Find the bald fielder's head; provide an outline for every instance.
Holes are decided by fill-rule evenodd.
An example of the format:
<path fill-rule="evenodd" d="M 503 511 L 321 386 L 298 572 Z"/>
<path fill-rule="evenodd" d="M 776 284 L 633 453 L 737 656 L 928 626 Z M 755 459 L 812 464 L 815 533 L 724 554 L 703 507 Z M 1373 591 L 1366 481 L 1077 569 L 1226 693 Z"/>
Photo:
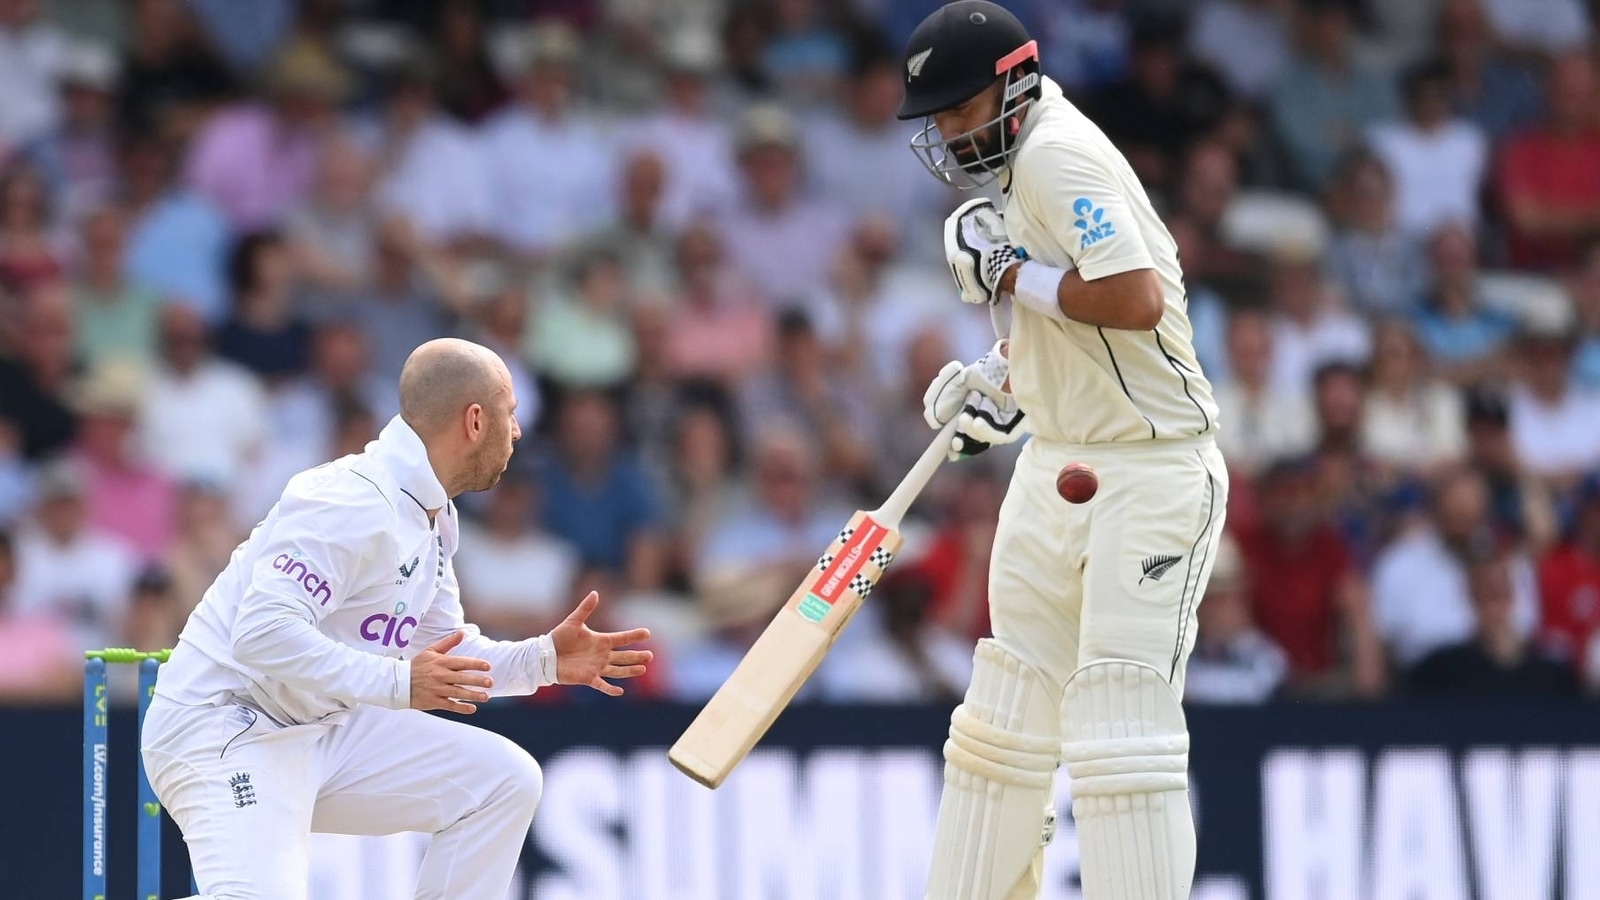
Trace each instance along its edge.
<path fill-rule="evenodd" d="M 514 414 L 517 403 L 509 371 L 499 356 L 487 348 L 465 340 L 446 338 L 426 342 L 411 353 L 398 379 L 401 418 L 422 438 L 436 474 L 451 498 L 467 491 L 482 491 L 496 484 L 508 465 L 514 443 L 522 435 Z"/>

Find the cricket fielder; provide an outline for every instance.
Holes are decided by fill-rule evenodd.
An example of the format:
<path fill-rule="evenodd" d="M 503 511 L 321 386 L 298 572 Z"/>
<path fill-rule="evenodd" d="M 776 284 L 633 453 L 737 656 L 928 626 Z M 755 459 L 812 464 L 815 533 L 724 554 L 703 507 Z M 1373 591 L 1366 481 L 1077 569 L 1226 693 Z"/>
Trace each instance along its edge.
<path fill-rule="evenodd" d="M 646 629 L 597 634 L 584 624 L 599 600 L 591 592 L 552 633 L 516 642 L 491 641 L 465 622 L 452 561 L 460 531 L 453 496 L 494 486 L 504 471 L 519 435 L 511 377 L 501 359 L 477 344 L 447 338 L 419 346 L 399 375 L 400 412 L 363 451 L 296 475 L 195 608 L 158 680 L 140 740 L 151 786 L 184 833 L 202 900 L 303 900 L 308 894 L 308 841 L 311 832 L 376 835 L 415 831 L 433 835 L 421 866 L 416 897 L 440 900 L 504 900 L 542 790 L 542 772 L 527 752 L 499 735 L 422 711 L 470 713 L 493 696 L 528 694 L 549 683 L 584 684 L 614 696 L 623 690 L 605 679 L 642 675 L 651 653 L 618 648 L 649 638 Z"/>
<path fill-rule="evenodd" d="M 1053 833 L 1052 782 L 1059 761 L 1070 775 L 1085 900 L 1178 900 L 1190 896 L 1196 841 L 1187 789 L 1187 727 L 1181 704 L 1184 668 L 1195 638 L 1195 607 L 1203 595 L 1223 523 L 1229 483 L 1215 441 L 1218 412 L 1194 354 L 1177 249 L 1125 158 L 1039 69 L 1037 45 L 1011 13 L 985 0 L 957 0 L 929 15 L 909 38 L 900 118 L 926 121 L 912 148 L 937 177 L 964 188 L 998 182 L 1004 209 L 978 198 L 963 204 L 946 223 L 946 254 L 964 301 L 992 306 L 1009 298 L 1010 332 L 978 363 L 949 365 L 927 389 L 925 414 L 932 427 L 963 417 L 950 454 L 960 458 L 1029 433 L 1000 513 L 989 582 L 993 638 L 978 642 L 972 684 L 952 718 L 927 896 L 931 900 L 1015 900 L 1039 896 L 1043 848 Z M 1055 488 L 1056 474 L 1070 462 L 1088 463 L 1099 475 L 1099 493 L 1079 506 L 1063 501 Z"/>

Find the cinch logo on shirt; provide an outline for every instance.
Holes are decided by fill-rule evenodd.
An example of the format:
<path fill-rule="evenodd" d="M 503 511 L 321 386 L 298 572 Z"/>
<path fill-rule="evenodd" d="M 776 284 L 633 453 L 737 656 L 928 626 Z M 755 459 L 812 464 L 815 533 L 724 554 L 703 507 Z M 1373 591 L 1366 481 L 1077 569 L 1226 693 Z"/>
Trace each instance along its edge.
<path fill-rule="evenodd" d="M 386 647 L 391 646 L 402 648 L 408 647 L 410 634 L 418 624 L 418 620 L 410 616 L 401 617 L 377 612 L 363 620 L 360 626 L 360 633 L 363 639 L 370 642 L 378 642 Z"/>
<path fill-rule="evenodd" d="M 320 601 L 320 605 L 326 605 L 331 599 L 331 590 L 326 579 L 311 571 L 302 559 L 299 550 L 286 554 L 281 554 L 272 562 L 272 568 L 285 574 L 295 580 L 312 599 Z"/>
<path fill-rule="evenodd" d="M 1078 217 L 1073 224 L 1083 232 L 1080 238 L 1080 250 L 1085 249 L 1105 238 L 1116 234 L 1113 223 L 1106 219 L 1103 208 L 1096 207 L 1090 199 L 1080 197 L 1073 203 L 1073 212 Z"/>

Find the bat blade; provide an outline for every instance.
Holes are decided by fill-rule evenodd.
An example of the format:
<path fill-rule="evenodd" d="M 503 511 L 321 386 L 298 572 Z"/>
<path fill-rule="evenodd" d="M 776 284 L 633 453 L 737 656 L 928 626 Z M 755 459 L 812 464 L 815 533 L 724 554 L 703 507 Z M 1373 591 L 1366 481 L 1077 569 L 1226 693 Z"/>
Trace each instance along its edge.
<path fill-rule="evenodd" d="M 718 788 L 763 736 L 808 679 L 859 608 L 902 545 L 900 532 L 875 519 L 871 512 L 857 511 L 716 693 L 670 749 L 669 760 L 684 774 L 708 788 Z"/>

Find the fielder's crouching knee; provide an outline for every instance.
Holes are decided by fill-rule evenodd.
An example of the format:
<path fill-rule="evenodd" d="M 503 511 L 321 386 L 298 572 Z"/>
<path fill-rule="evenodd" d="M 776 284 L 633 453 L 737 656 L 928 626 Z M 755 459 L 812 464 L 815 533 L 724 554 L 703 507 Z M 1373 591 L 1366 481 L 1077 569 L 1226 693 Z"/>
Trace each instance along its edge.
<path fill-rule="evenodd" d="M 544 778 L 541 766 L 527 751 L 507 738 L 504 742 L 504 758 L 499 764 L 503 785 L 499 795 L 503 801 L 532 811 L 537 808 L 542 796 Z"/>

